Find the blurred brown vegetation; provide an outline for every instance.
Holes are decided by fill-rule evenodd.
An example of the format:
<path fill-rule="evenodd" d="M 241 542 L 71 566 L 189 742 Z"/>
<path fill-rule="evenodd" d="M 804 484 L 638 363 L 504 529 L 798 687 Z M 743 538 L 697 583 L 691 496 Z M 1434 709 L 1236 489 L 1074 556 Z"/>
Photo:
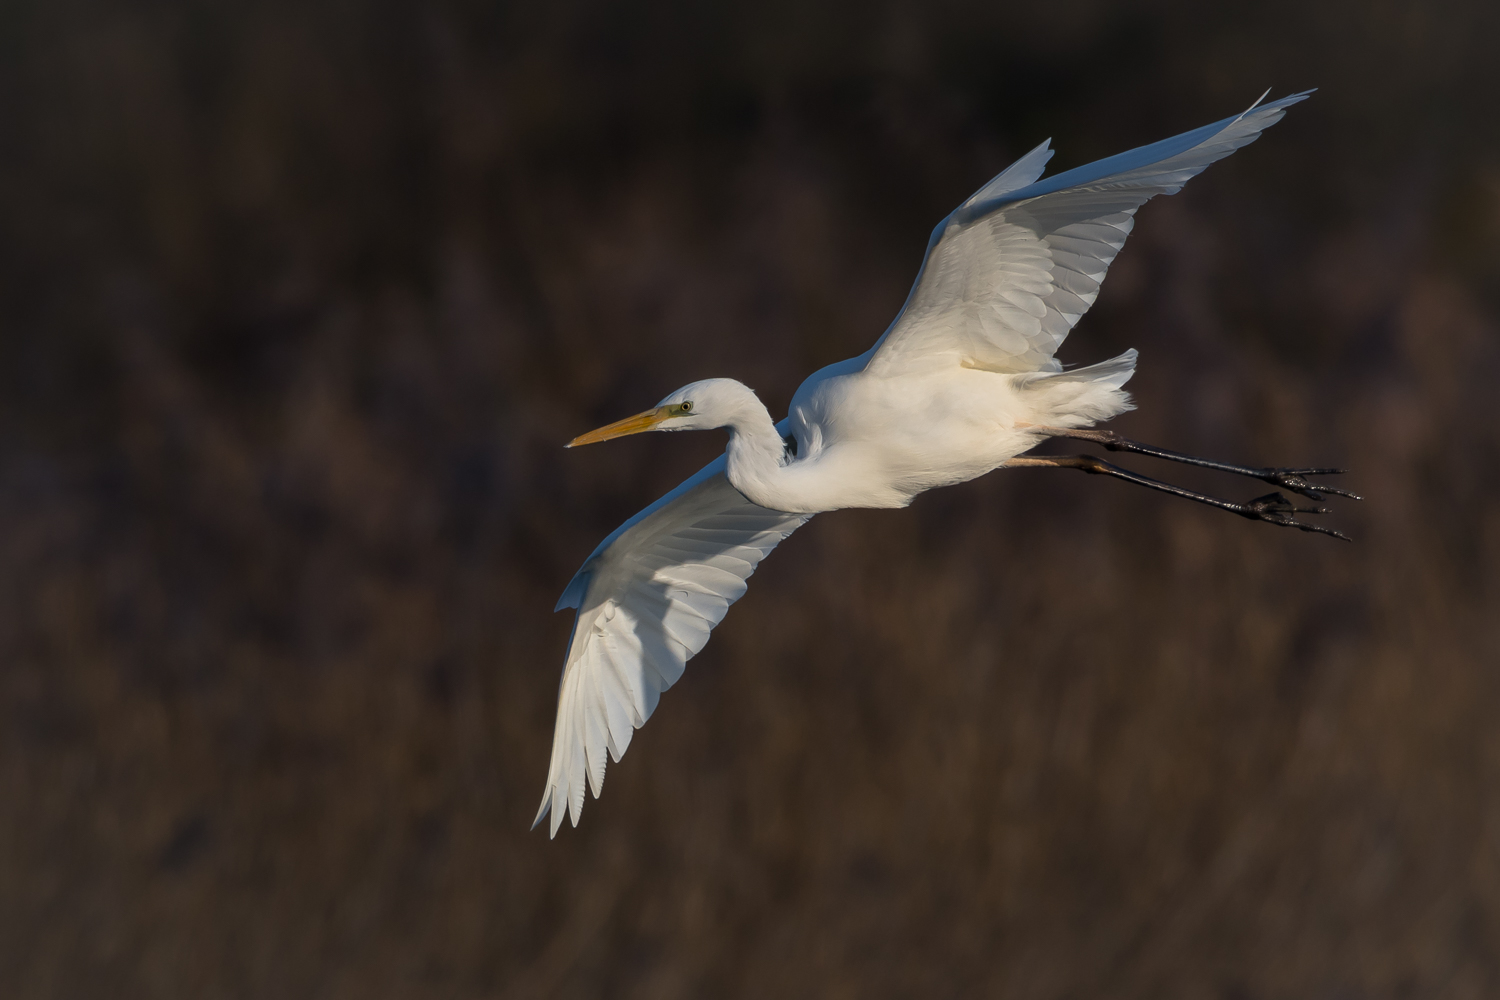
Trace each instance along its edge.
<path fill-rule="evenodd" d="M 0 7 L 0 993 L 8 997 L 1480 997 L 1500 995 L 1500 474 L 1500 146 L 1495 8 L 1487 4 L 895 4 L 97 3 L 31 0 Z M 822 515 L 775 553 L 574 829 L 528 833 L 545 772 L 568 617 L 549 613 L 565 581 L 601 536 L 723 447 L 720 435 L 651 436 L 565 454 L 561 442 L 701 376 L 739 377 L 780 413 L 805 373 L 866 349 L 900 305 L 933 222 L 1013 157 L 1053 135 L 1061 169 L 1233 114 L 1267 87 L 1322 89 L 1254 145 L 1146 209 L 1097 306 L 1064 349 L 1070 362 L 1141 349 L 1136 411 L 1116 426 L 1164 446 L 1261 463 L 1346 463 L 1365 504 L 1335 504 L 1356 545 L 1285 532 L 1073 473 L 1009 472 L 923 497 L 910 510 Z M 1131 463 L 1242 500 L 1263 489 Z"/>

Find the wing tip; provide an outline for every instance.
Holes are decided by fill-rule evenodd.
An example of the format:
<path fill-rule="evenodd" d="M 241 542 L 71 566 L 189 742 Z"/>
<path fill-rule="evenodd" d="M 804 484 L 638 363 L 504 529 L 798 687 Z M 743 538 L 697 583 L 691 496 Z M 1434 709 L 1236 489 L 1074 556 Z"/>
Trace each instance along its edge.
<path fill-rule="evenodd" d="M 570 800 L 560 810 L 557 806 L 557 800 L 560 790 L 555 784 L 549 783 L 545 791 L 538 811 L 529 830 L 534 830 L 550 815 L 549 841 L 555 838 L 562 824 L 562 820 L 571 813 L 572 827 L 577 828 L 581 809 L 581 802 L 575 806 Z"/>
<path fill-rule="evenodd" d="M 552 810 L 553 788 L 550 784 L 545 792 L 537 814 L 528 830 L 535 830 Z M 555 838 L 557 825 L 553 824 L 549 839 Z"/>
<path fill-rule="evenodd" d="M 1267 104 L 1263 103 L 1273 88 L 1268 89 L 1246 110 L 1236 117 L 1235 121 L 1240 120 L 1254 112 L 1258 111 L 1262 113 L 1281 111 L 1290 106 L 1305 100 L 1316 92 L 1317 88 L 1312 88 L 1280 98 Z"/>

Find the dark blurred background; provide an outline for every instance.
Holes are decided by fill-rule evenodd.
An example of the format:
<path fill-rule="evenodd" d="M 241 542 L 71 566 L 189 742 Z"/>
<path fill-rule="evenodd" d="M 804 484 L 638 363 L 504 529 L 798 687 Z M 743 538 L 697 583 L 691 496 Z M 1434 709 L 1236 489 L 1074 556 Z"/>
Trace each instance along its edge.
<path fill-rule="evenodd" d="M 18 0 L 0 7 L 0 986 L 5 997 L 911 997 L 1474 998 L 1500 995 L 1500 438 L 1494 414 L 1500 371 L 1500 18 L 1494 4 L 911 3 L 102 3 Z M 561 443 L 703 376 L 743 379 L 780 415 L 802 376 L 869 347 L 901 304 L 934 222 L 1010 160 L 1051 135 L 1059 170 L 1240 112 L 1266 87 L 1321 90 L 1253 145 L 1145 209 L 1096 306 L 1063 350 L 1071 363 L 1142 351 L 1126 433 L 1173 448 L 1259 463 L 1342 463 L 1365 503 L 1334 503 L 1354 545 L 1254 524 L 1121 484 L 1060 472 L 1006 472 L 922 497 L 910 510 L 820 515 L 773 556 L 572 830 L 528 832 L 545 776 L 569 616 L 550 612 L 567 579 L 603 534 L 723 448 L 722 435 L 652 435 L 571 453 Z M 1129 465 L 1240 500 L 1266 488 L 1136 461 Z"/>

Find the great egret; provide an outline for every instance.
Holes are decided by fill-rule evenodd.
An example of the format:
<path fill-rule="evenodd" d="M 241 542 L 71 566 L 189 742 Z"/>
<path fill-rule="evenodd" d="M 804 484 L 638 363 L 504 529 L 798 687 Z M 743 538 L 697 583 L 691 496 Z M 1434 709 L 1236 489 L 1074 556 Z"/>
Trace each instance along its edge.
<path fill-rule="evenodd" d="M 556 608 L 578 608 L 561 681 L 550 770 L 534 826 L 550 813 L 554 837 L 567 810 L 576 826 L 584 803 L 585 777 L 598 798 L 609 753 L 616 761 L 735 600 L 762 558 L 815 513 L 850 507 L 902 508 L 927 489 L 967 481 L 1001 467 L 1060 467 L 1113 476 L 1277 525 L 1345 537 L 1293 517 L 1325 510 L 1296 506 L 1277 492 L 1241 505 L 1170 486 L 1089 456 L 1018 458 L 1048 437 L 1063 437 L 1257 478 L 1315 500 L 1345 492 L 1310 483 L 1306 477 L 1343 470 L 1252 468 L 1202 460 L 1085 428 L 1132 408 L 1123 386 L 1133 373 L 1137 352 L 1066 372 L 1053 355 L 1095 297 L 1142 204 L 1157 194 L 1173 194 L 1209 164 L 1248 144 L 1310 91 L 1249 109 L 1241 115 L 1038 181 L 1052 153 L 1046 141 L 983 186 L 935 228 L 913 288 L 892 325 L 866 354 L 821 369 L 801 384 L 785 419 L 776 424 L 751 389 L 732 379 L 708 379 L 680 388 L 651 409 L 574 438 L 568 448 L 650 430 L 729 429 L 727 452 L 606 537 L 569 583 Z"/>

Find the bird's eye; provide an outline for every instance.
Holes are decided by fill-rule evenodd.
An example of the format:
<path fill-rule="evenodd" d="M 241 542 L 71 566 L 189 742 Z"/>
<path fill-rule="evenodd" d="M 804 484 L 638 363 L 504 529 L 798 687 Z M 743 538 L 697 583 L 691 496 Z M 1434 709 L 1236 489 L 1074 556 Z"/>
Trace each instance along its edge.
<path fill-rule="evenodd" d="M 692 401 L 685 401 L 680 404 L 680 410 L 684 413 L 690 412 L 692 408 Z"/>

